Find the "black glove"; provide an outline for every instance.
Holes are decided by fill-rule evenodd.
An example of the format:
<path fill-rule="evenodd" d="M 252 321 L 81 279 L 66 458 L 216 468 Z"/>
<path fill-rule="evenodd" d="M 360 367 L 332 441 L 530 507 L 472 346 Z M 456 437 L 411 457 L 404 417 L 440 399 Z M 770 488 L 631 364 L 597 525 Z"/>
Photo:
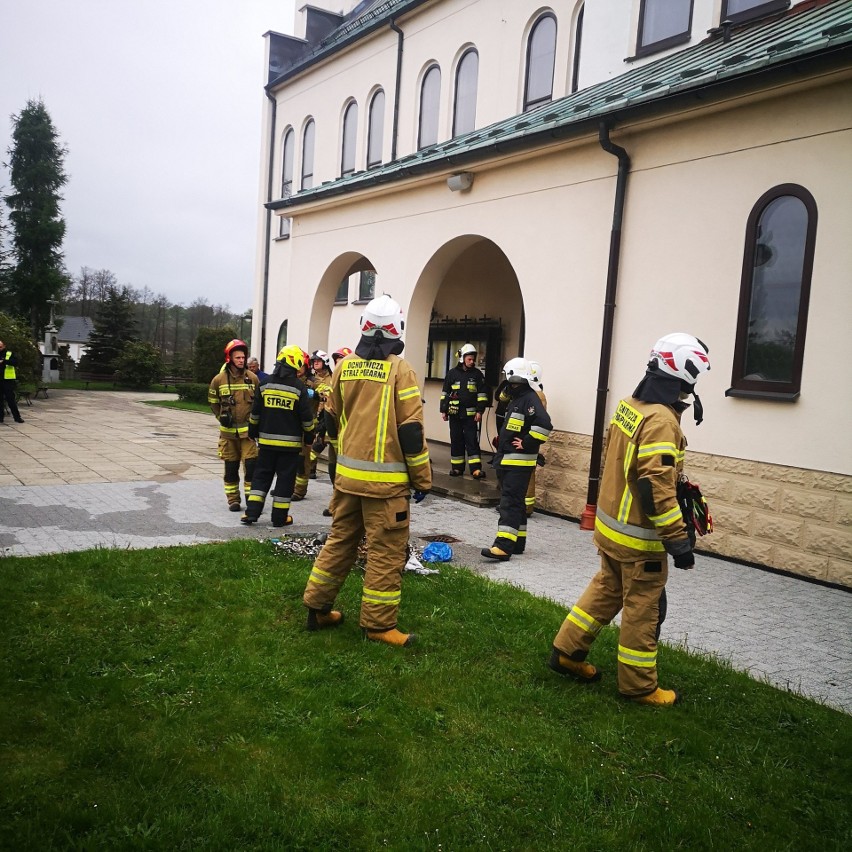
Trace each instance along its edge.
<path fill-rule="evenodd" d="M 314 453 L 319 454 L 323 452 L 325 444 L 321 438 L 317 438 L 319 439 L 315 440 L 311 447 Z"/>
<path fill-rule="evenodd" d="M 680 569 L 687 570 L 694 568 L 695 561 L 694 556 L 694 551 L 691 549 L 686 552 L 673 556 L 675 567 Z"/>

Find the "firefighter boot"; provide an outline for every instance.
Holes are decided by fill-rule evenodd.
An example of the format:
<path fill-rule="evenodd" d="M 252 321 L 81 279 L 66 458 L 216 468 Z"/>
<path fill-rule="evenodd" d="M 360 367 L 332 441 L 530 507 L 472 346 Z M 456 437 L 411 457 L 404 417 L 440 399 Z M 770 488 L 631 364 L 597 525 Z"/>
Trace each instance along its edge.
<path fill-rule="evenodd" d="M 579 681 L 586 683 L 598 682 L 601 678 L 601 672 L 594 666 L 584 661 L 575 661 L 558 651 L 558 649 L 553 648 L 549 663 L 550 669 L 563 676 L 569 676 Z"/>
<path fill-rule="evenodd" d="M 325 610 L 308 609 L 306 628 L 309 631 L 313 631 L 340 626 L 344 621 L 344 616 L 342 612 L 333 610 L 329 607 Z"/>
<path fill-rule="evenodd" d="M 511 554 L 507 553 L 501 549 L 494 546 L 488 548 L 484 548 L 480 551 L 482 556 L 491 559 L 501 561 L 507 561 L 511 558 Z"/>
<path fill-rule="evenodd" d="M 416 634 L 406 634 L 401 632 L 395 627 L 385 630 L 375 630 L 363 628 L 364 637 L 371 641 L 383 643 L 399 647 L 408 647 L 415 643 L 417 639 Z"/>
<path fill-rule="evenodd" d="M 635 697 L 631 697 L 630 700 L 638 704 L 659 707 L 667 707 L 678 703 L 680 696 L 675 690 L 667 690 L 657 687 L 654 692 L 644 696 Z"/>

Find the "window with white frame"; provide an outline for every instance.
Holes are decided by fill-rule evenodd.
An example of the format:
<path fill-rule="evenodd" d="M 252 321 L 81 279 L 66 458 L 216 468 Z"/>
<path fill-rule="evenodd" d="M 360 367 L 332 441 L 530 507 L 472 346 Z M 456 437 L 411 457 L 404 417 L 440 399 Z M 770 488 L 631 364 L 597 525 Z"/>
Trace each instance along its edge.
<path fill-rule="evenodd" d="M 381 165 L 383 157 L 383 135 L 385 104 L 385 96 L 384 91 L 380 89 L 373 96 L 370 101 L 368 123 L 367 158 L 367 169 Z"/>
<path fill-rule="evenodd" d="M 438 140 L 438 132 L 440 101 L 441 74 L 439 66 L 432 65 L 427 71 L 422 80 L 421 88 L 418 139 L 418 150 L 436 144 Z"/>
<path fill-rule="evenodd" d="M 453 136 L 461 135 L 474 130 L 476 126 L 476 115 L 478 76 L 478 52 L 473 48 L 469 48 L 462 56 L 457 66 L 455 84 L 455 94 L 453 120 Z"/>
<path fill-rule="evenodd" d="M 346 176 L 355 172 L 356 166 L 356 147 L 358 112 L 357 103 L 353 100 L 346 107 L 343 118 L 341 156 L 341 176 Z"/>
<path fill-rule="evenodd" d="M 546 13 L 539 18 L 531 29 L 527 44 L 525 85 L 523 107 L 525 111 L 541 104 L 552 101 L 557 31 L 556 18 L 552 13 Z"/>
<path fill-rule="evenodd" d="M 693 8 L 693 0 L 641 0 L 636 51 L 637 56 L 647 55 L 686 42 L 690 40 Z"/>

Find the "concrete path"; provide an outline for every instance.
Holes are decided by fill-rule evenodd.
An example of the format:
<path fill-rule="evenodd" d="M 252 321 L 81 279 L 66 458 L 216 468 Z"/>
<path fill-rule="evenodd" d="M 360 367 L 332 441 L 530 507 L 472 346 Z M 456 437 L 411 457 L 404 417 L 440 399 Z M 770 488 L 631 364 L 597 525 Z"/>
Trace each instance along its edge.
<path fill-rule="evenodd" d="M 0 554 L 23 556 L 101 547 L 136 548 L 200 543 L 242 537 L 264 539 L 277 535 L 265 523 L 245 528 L 226 508 L 216 447 L 216 424 L 209 415 L 155 408 L 142 401 L 174 397 L 92 391 L 52 391 L 49 398 L 21 411 L 26 423 L 0 425 Z M 846 592 L 733 564 L 717 558 L 699 556 L 695 571 L 671 571 L 668 585 L 669 609 L 662 640 L 730 660 L 733 666 L 783 688 L 800 692 L 852 714 L 852 597 Z M 597 556 L 589 535 L 572 522 L 537 514 L 530 520 L 528 552 L 508 563 L 487 563 L 478 552 L 492 541 L 497 519 L 495 511 L 434 495 L 412 509 L 412 538 L 417 545 L 425 545 L 425 535 L 453 535 L 454 560 L 493 579 L 513 583 L 570 607 L 597 568 Z M 321 516 L 332 490 L 323 474 L 311 483 L 307 500 L 293 505 L 294 533 L 325 531 L 331 522 Z"/>

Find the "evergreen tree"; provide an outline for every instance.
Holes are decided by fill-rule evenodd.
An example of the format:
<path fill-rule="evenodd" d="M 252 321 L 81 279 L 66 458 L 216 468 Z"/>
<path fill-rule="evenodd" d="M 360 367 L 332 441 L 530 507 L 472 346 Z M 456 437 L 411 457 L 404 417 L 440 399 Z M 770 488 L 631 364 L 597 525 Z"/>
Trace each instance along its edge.
<path fill-rule="evenodd" d="M 116 369 L 116 361 L 127 343 L 138 339 L 136 331 L 135 308 L 131 291 L 126 287 L 109 286 L 105 292 L 105 299 L 98 310 L 86 352 L 81 358 L 80 367 L 83 371 L 107 375 L 112 374 Z"/>
<path fill-rule="evenodd" d="M 220 370 L 224 362 L 224 348 L 232 339 L 236 338 L 236 330 L 230 326 L 225 326 L 221 328 L 212 328 L 204 327 L 200 328 L 194 342 L 193 369 L 193 379 L 199 383 L 208 383 Z"/>
<path fill-rule="evenodd" d="M 0 199 L 0 305 L 7 307 L 12 303 L 11 276 L 12 268 L 11 261 L 11 253 L 8 227 L 5 214 L 5 205 Z"/>
<path fill-rule="evenodd" d="M 10 209 L 10 221 L 13 234 L 14 266 L 10 274 L 11 308 L 29 323 L 35 340 L 49 318 L 48 299 L 60 298 L 67 284 L 62 251 L 65 223 L 61 215 L 59 190 L 68 181 L 64 169 L 64 158 L 68 150 L 60 144 L 58 134 L 42 100 L 30 100 L 20 114 L 13 117 L 12 146 L 8 149 L 10 178 L 13 191 L 4 198 Z"/>

